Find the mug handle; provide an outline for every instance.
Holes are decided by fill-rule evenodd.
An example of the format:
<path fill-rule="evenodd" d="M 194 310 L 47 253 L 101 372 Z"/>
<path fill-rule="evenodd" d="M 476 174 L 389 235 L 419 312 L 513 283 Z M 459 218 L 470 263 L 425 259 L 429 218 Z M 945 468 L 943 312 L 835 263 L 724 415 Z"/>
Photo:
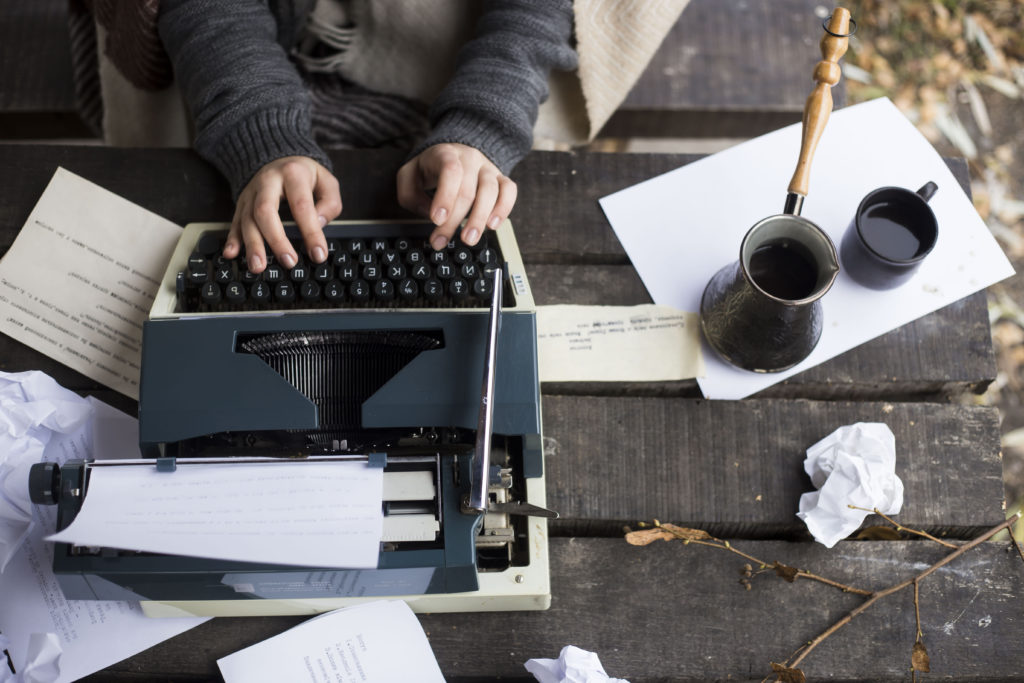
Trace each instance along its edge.
<path fill-rule="evenodd" d="M 929 201 L 938 189 L 936 183 L 929 181 L 916 192 L 925 202 Z"/>

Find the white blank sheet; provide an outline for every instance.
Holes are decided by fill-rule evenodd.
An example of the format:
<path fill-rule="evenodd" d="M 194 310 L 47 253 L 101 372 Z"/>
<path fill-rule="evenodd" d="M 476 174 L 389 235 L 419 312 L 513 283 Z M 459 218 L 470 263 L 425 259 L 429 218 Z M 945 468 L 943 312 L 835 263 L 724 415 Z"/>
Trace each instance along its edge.
<path fill-rule="evenodd" d="M 213 464 L 179 464 L 175 472 L 160 472 L 152 465 L 99 466 L 91 468 L 87 494 L 82 508 L 70 526 L 46 540 L 93 546 L 232 560 L 315 567 L 376 568 L 382 532 L 382 468 L 368 467 L 365 462 L 295 462 L 285 463 Z"/>
<path fill-rule="evenodd" d="M 812 162 L 810 189 L 802 214 L 827 232 L 837 246 L 861 199 L 872 189 L 891 185 L 916 190 L 930 180 L 939 186 L 930 203 L 940 225 L 937 245 L 911 280 L 897 289 L 881 292 L 861 288 L 843 272 L 822 300 L 824 328 L 819 344 L 809 357 L 789 371 L 766 374 L 743 371 L 724 362 L 705 344 L 706 376 L 697 380 L 706 398 L 740 399 L 1012 275 L 1014 270 L 941 157 L 889 100 L 882 98 L 833 112 Z M 796 123 L 600 199 L 601 206 L 656 304 L 698 312 L 703 288 L 718 269 L 737 260 L 743 235 L 759 220 L 781 212 L 798 155 L 801 129 Z"/>

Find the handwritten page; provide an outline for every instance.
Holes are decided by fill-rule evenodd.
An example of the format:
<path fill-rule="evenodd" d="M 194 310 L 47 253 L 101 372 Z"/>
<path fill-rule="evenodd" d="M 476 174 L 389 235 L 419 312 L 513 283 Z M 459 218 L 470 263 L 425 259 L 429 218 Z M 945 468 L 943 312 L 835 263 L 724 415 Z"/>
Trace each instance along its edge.
<path fill-rule="evenodd" d="M 703 355 L 701 351 L 698 315 L 656 305 L 626 306 L 595 306 L 554 305 L 537 307 L 539 371 L 541 382 L 600 381 L 662 381 L 692 378 L 703 374 Z"/>
<path fill-rule="evenodd" d="M 138 398 L 142 327 L 171 254 L 181 232 L 180 227 L 59 167 L 13 244 L 0 262 L 0 331 L 48 355 L 83 374 L 133 398 Z"/>
<path fill-rule="evenodd" d="M 78 600 L 66 601 L 52 570 L 54 545 L 43 542 L 43 537 L 55 528 L 57 507 L 37 505 L 31 507 L 33 516 L 31 531 L 0 576 L 0 631 L 8 640 L 8 649 L 17 672 L 26 673 L 32 667 L 49 670 L 54 665 L 59 666 L 58 683 L 77 680 L 203 623 L 205 618 L 149 619 L 143 615 L 138 602 Z M 99 402 L 89 401 L 68 392 L 40 372 L 0 376 L 0 385 L 11 390 L 15 382 L 25 388 L 23 398 L 27 411 L 60 425 L 68 424 L 81 409 L 98 408 Z M 92 457 L 91 441 L 95 425 L 90 421 L 67 433 L 53 433 L 45 437 L 45 450 L 34 458 L 63 465 L 69 459 Z M 45 634 L 51 634 L 49 647 L 41 649 L 33 645 Z M 2 409 L 6 415 L 16 414 L 16 406 L 6 401 Z M 37 442 L 44 437 L 35 429 L 27 438 Z M 27 470 L 19 488 L 27 492 Z M 109 415 L 119 412 L 102 403 Z M 0 472 L 3 468 L 3 454 L 0 454 Z M 124 415 L 125 425 L 134 420 Z"/>
<path fill-rule="evenodd" d="M 823 229 L 837 246 L 861 199 L 870 191 L 881 186 L 901 186 L 915 191 L 930 179 L 940 188 L 930 202 L 940 225 L 937 245 L 911 280 L 899 288 L 882 292 L 864 289 L 842 272 L 822 301 L 824 328 L 820 341 L 810 356 L 789 371 L 765 374 L 743 371 L 724 362 L 705 344 L 706 376 L 697 380 L 706 397 L 738 400 L 1014 274 L 1013 268 L 938 153 L 888 99 L 879 99 L 833 112 L 819 144 L 812 166 L 809 192 L 802 214 Z M 656 304 L 698 312 L 704 286 L 719 269 L 737 260 L 743 235 L 759 220 L 781 212 L 800 146 L 800 125 L 796 124 L 744 143 L 601 199 L 600 204 Z"/>
<path fill-rule="evenodd" d="M 83 507 L 70 526 L 46 540 L 77 544 L 198 557 L 316 567 L 376 568 L 383 525 L 382 499 L 383 470 L 360 462 L 270 462 L 226 464 L 179 464 L 175 472 L 159 472 L 153 465 L 93 466 Z"/>
<path fill-rule="evenodd" d="M 399 601 L 377 601 L 323 614 L 279 635 L 218 660 L 218 666 L 226 683 L 276 683 L 283 681 L 310 683 L 388 683 L 396 681 L 415 681 L 419 683 L 444 683 L 444 679 L 419 621 L 406 603 Z"/>

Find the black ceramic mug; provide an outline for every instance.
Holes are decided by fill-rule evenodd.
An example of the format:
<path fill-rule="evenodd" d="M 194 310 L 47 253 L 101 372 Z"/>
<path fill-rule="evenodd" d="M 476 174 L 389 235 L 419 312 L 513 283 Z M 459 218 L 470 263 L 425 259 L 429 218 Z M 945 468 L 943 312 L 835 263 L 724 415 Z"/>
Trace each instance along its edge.
<path fill-rule="evenodd" d="M 840 249 L 842 267 L 856 282 L 871 289 L 882 290 L 897 287 L 910 278 L 933 248 L 938 238 L 937 220 L 928 202 L 937 190 L 937 185 L 930 181 L 916 192 L 897 187 L 885 187 L 874 190 L 864 197 L 842 239 Z"/>

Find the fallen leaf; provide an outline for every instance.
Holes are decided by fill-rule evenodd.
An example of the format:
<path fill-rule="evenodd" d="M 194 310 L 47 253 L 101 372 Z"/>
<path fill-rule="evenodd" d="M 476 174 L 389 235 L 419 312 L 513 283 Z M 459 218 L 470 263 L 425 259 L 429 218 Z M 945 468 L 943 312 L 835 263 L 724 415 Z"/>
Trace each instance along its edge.
<path fill-rule="evenodd" d="M 806 683 L 806 678 L 804 673 L 799 669 L 787 667 L 772 661 L 771 665 L 772 669 L 777 675 L 777 681 L 784 683 Z"/>
<path fill-rule="evenodd" d="M 865 528 L 858 533 L 856 538 L 860 540 L 899 540 L 902 538 L 900 534 L 895 528 L 887 526 L 872 526 Z"/>
<path fill-rule="evenodd" d="M 671 524 L 661 524 L 661 528 L 668 530 L 677 537 L 689 540 L 714 540 L 712 536 L 703 530 L 698 529 L 686 528 Z"/>
<path fill-rule="evenodd" d="M 644 546 L 658 540 L 663 540 L 668 541 L 677 538 L 673 533 L 660 528 L 655 528 L 629 532 L 625 536 L 625 540 L 632 545 L 640 546 Z"/>
<path fill-rule="evenodd" d="M 930 672 L 930 664 L 928 654 L 925 646 L 923 642 L 918 641 L 913 645 L 912 660 L 912 667 L 913 671 Z"/>
<path fill-rule="evenodd" d="M 799 569 L 782 564 L 776 561 L 774 565 L 775 572 L 778 576 L 784 579 L 788 582 L 793 583 L 799 573 Z"/>

